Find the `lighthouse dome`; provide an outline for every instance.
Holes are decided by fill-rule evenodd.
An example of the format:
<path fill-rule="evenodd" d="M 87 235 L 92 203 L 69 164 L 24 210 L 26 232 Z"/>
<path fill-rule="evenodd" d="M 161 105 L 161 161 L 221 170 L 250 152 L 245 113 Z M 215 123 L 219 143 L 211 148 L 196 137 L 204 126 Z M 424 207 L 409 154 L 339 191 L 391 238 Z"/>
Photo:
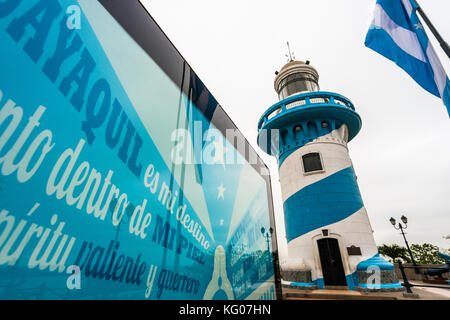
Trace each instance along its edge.
<path fill-rule="evenodd" d="M 319 81 L 319 75 L 316 69 L 309 64 L 309 61 L 305 62 L 295 60 L 291 60 L 281 68 L 276 77 L 274 83 L 274 88 L 278 95 L 280 100 L 284 99 L 295 94 L 306 92 L 319 91 L 318 79 Z"/>

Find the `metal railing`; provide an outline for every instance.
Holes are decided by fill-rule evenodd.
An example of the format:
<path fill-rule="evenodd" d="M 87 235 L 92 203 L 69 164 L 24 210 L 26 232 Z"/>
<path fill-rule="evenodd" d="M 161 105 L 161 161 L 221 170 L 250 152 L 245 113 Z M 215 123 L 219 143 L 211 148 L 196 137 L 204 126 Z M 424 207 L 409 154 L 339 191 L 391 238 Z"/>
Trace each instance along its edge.
<path fill-rule="evenodd" d="M 285 99 L 271 106 L 261 117 L 258 123 L 258 131 L 267 123 L 283 115 L 284 113 L 293 112 L 297 110 L 314 106 L 321 106 L 325 105 L 351 109 L 353 111 L 355 111 L 354 105 L 350 100 L 343 96 L 335 93 L 329 92 L 318 91 L 316 92 L 309 92 L 293 96 Z"/>
<path fill-rule="evenodd" d="M 411 289 L 413 287 L 428 287 L 433 288 L 450 289 L 450 285 L 444 286 L 429 285 L 415 284 L 410 283 L 407 278 L 405 271 L 405 269 L 415 269 L 413 270 L 422 269 L 429 269 L 429 267 L 415 266 L 403 266 L 401 260 L 397 260 L 399 267 L 403 280 L 402 287 L 403 285 L 406 289 L 407 293 L 413 293 Z M 435 269 L 449 270 L 447 268 L 443 267 L 441 268 L 432 268 Z"/>

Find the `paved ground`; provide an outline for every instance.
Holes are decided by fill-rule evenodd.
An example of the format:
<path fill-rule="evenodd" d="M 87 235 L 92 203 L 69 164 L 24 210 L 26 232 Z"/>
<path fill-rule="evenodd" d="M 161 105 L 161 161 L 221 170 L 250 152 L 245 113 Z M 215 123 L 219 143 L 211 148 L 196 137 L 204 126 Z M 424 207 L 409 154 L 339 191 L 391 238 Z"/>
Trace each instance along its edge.
<path fill-rule="evenodd" d="M 381 292 L 369 293 L 350 290 L 333 290 L 329 289 L 315 290 L 300 290 L 292 288 L 283 288 L 283 295 L 285 299 L 290 300 L 450 300 L 450 289 L 430 288 L 412 287 L 413 295 L 404 294 L 404 292 Z M 410 282 L 413 284 L 424 284 L 419 282 Z"/>
<path fill-rule="evenodd" d="M 423 296 L 425 298 L 430 297 L 430 299 L 440 300 L 444 299 L 446 300 L 450 300 L 450 285 L 447 285 L 448 289 L 433 288 L 421 287 L 413 287 L 411 291 L 416 292 Z M 413 284 L 420 284 L 429 285 L 431 284 L 421 282 L 413 281 L 410 282 Z"/>

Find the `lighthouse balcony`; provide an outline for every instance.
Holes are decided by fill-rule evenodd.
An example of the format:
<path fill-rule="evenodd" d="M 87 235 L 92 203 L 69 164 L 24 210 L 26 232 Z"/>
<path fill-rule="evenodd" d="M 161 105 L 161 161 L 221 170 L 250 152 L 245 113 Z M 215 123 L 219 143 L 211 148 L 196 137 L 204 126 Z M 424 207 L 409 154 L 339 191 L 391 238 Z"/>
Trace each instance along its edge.
<path fill-rule="evenodd" d="M 358 132 L 361 127 L 361 119 L 356 112 L 352 102 L 345 97 L 337 93 L 321 91 L 303 93 L 289 97 L 271 106 L 261 117 L 258 123 L 258 132 L 262 129 L 279 129 L 285 125 L 287 121 L 293 121 L 326 118 L 334 118 L 337 120 L 341 120 L 347 124 L 351 133 L 349 138 L 353 138 Z"/>
<path fill-rule="evenodd" d="M 267 153 L 271 154 L 280 152 L 283 153 L 283 149 L 290 149 L 304 143 L 301 140 L 311 141 L 320 136 L 340 127 L 345 124 L 347 128 L 348 136 L 346 140 L 349 141 L 353 139 L 359 131 L 361 127 L 361 118 L 355 110 L 353 103 L 344 96 L 330 92 L 317 91 L 303 93 L 291 96 L 271 106 L 261 117 L 258 124 L 258 143 Z M 292 130 L 296 139 L 288 139 L 283 140 L 283 133 L 291 133 Z M 271 130 L 279 130 L 281 137 L 281 141 L 276 137 L 278 134 L 271 135 Z"/>

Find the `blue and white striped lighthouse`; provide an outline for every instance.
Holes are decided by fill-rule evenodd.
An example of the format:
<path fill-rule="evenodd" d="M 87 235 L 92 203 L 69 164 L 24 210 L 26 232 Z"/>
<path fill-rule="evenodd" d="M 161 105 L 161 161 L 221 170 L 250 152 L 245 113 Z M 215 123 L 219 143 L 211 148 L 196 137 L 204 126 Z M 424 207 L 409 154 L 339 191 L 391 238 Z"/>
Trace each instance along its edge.
<path fill-rule="evenodd" d="M 374 240 L 372 228 L 357 185 L 357 179 L 349 154 L 347 143 L 357 135 L 361 128 L 361 119 L 351 101 L 344 96 L 331 92 L 319 91 L 318 72 L 307 62 L 296 61 L 291 59 L 276 75 L 274 86 L 280 100 L 263 114 L 258 124 L 258 144 L 265 152 L 276 157 L 278 161 L 288 247 L 288 260 L 282 267 L 283 284 L 300 288 L 325 288 L 325 286 L 345 286 L 351 289 L 365 289 L 398 290 L 402 288 L 395 274 L 393 265 L 380 257 Z"/>

